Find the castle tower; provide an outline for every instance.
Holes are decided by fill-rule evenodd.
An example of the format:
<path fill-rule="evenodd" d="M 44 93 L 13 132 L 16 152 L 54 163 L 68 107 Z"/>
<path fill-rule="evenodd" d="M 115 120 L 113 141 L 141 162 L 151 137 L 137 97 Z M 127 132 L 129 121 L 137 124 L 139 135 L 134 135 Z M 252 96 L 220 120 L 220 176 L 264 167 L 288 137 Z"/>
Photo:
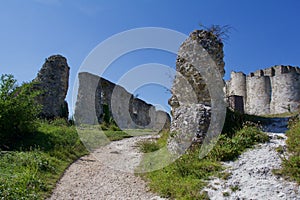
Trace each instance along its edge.
<path fill-rule="evenodd" d="M 294 68 L 283 66 L 277 66 L 273 68 L 275 68 L 276 72 L 275 71 L 275 76 L 271 77 L 272 89 L 272 95 L 270 107 L 270 111 L 272 114 L 298 111 L 300 107 L 300 74 L 296 71 L 299 71 L 299 68 Z"/>
<path fill-rule="evenodd" d="M 231 78 L 229 82 L 227 95 L 230 96 L 234 95 L 241 96 L 244 98 L 244 102 L 245 104 L 247 95 L 246 86 L 246 75 L 244 73 L 240 72 L 236 72 L 232 71 L 231 74 Z"/>
<path fill-rule="evenodd" d="M 246 80 L 247 84 L 246 85 L 247 92 L 246 107 L 246 112 L 249 114 L 261 115 L 270 113 L 271 90 L 271 84 L 270 77 L 266 76 L 248 76 Z"/>

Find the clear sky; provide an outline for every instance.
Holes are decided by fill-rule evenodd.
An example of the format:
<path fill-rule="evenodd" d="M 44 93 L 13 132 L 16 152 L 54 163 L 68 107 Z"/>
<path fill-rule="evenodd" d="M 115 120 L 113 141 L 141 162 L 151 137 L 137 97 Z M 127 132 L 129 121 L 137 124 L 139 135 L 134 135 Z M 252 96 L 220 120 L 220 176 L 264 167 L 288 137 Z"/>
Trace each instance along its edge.
<path fill-rule="evenodd" d="M 71 68 L 70 87 L 72 89 L 77 72 L 82 62 L 92 49 L 110 36 L 129 29 L 143 27 L 161 27 L 175 30 L 187 34 L 194 30 L 199 28 L 199 23 L 209 26 L 213 24 L 233 26 L 229 40 L 225 41 L 224 51 L 225 55 L 225 68 L 226 72 L 225 79 L 229 79 L 230 70 L 241 71 L 246 73 L 278 64 L 293 65 L 300 66 L 300 1 L 296 0 L 205 0 L 115 0 L 0 0 L 0 74 L 8 73 L 13 74 L 19 83 L 32 80 L 36 75 L 46 58 L 54 54 L 60 54 L 66 57 Z M 127 61 L 123 57 L 114 63 L 116 73 L 123 66 L 130 65 L 129 60 L 133 61 L 134 65 L 152 62 L 162 63 L 174 67 L 176 55 L 154 51 L 150 51 L 139 54 L 128 55 Z M 158 103 L 162 101 L 167 101 L 168 95 L 162 95 L 165 91 L 159 95 L 147 94 L 147 90 L 151 91 L 150 86 L 145 86 L 143 91 L 136 92 L 152 103 Z M 66 100 L 71 101 L 71 89 Z M 111 80 L 116 81 L 112 76 Z"/>

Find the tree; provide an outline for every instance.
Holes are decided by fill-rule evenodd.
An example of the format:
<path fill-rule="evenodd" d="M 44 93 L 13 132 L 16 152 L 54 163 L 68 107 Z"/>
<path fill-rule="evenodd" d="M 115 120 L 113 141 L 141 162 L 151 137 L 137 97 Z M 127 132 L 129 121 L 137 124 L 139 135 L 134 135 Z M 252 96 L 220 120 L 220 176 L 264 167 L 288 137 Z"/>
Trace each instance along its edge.
<path fill-rule="evenodd" d="M 33 89 L 34 83 L 24 83 L 20 86 L 17 85 L 17 82 L 12 75 L 3 74 L 0 79 L 0 146 L 4 144 L 12 142 L 16 139 L 24 137 L 27 134 L 31 133 L 35 130 L 36 126 L 36 121 L 37 117 L 41 110 L 41 106 L 36 103 L 35 99 L 40 92 Z"/>

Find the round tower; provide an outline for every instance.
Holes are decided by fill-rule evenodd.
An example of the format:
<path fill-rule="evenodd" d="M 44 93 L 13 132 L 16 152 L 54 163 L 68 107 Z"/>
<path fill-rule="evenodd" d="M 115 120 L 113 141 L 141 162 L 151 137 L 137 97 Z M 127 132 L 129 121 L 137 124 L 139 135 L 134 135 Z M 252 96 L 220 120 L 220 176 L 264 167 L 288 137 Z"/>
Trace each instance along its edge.
<path fill-rule="evenodd" d="M 246 87 L 246 75 L 244 73 L 240 72 L 236 72 L 232 71 L 231 73 L 231 77 L 230 81 L 228 94 L 229 96 L 234 95 L 242 96 L 244 99 L 245 102 L 247 94 Z"/>
<path fill-rule="evenodd" d="M 270 110 L 271 114 L 275 114 L 298 111 L 300 107 L 300 74 L 299 74 L 295 71 L 290 71 L 292 72 L 279 74 L 275 75 L 277 76 L 271 77 L 272 85 L 272 97 L 270 106 Z"/>
<path fill-rule="evenodd" d="M 270 77 L 266 76 L 249 76 L 248 75 L 246 83 L 247 82 L 246 86 L 247 92 L 246 109 L 245 109 L 248 114 L 260 115 L 269 114 L 270 112 L 271 91 L 271 86 Z"/>

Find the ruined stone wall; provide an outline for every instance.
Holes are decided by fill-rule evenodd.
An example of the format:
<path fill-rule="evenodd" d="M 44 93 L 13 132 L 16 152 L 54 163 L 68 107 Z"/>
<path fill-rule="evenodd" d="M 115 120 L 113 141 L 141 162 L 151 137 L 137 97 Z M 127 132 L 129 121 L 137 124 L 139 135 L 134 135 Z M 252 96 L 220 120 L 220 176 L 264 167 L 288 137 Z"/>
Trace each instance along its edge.
<path fill-rule="evenodd" d="M 76 104 L 74 115 L 75 120 L 76 124 L 98 124 L 98 119 L 102 116 L 103 112 L 100 99 L 101 97 L 101 91 L 99 85 L 100 77 L 97 76 L 92 74 L 83 72 L 84 73 L 79 73 L 78 77 L 79 85 Z M 95 106 L 90 106 L 93 105 Z"/>
<path fill-rule="evenodd" d="M 46 59 L 46 60 L 34 81 L 37 82 L 36 89 L 42 90 L 42 94 L 38 96 L 37 100 L 42 106 L 42 111 L 40 115 L 43 118 L 52 119 L 56 117 L 61 117 L 68 118 L 68 106 L 65 100 L 67 94 L 69 82 L 69 71 L 70 69 L 67 63 L 67 59 L 60 55 L 53 55 Z"/>
<path fill-rule="evenodd" d="M 244 89 L 240 76 L 231 76 L 231 80 L 227 82 L 227 96 L 234 95 L 241 95 L 246 100 L 245 109 L 246 113 L 259 115 L 270 114 L 277 114 L 289 112 L 294 112 L 299 110 L 300 106 L 300 68 L 298 67 L 278 65 L 262 70 L 258 70 L 254 72 L 249 74 L 246 78 L 246 89 L 244 93 L 240 92 Z M 233 74 L 237 74 L 234 71 Z"/>
<path fill-rule="evenodd" d="M 168 141 L 168 148 L 173 152 L 179 153 L 187 149 L 186 145 L 186 141 L 196 141 L 201 143 L 205 137 L 210 124 L 211 114 L 211 96 L 208 89 L 208 84 L 207 86 L 205 78 L 190 62 L 191 58 L 201 61 L 203 66 L 198 66 L 204 68 L 208 68 L 212 66 L 206 59 L 204 55 L 208 55 L 214 63 L 213 67 L 216 67 L 222 78 L 224 75 L 224 63 L 223 59 L 224 55 L 223 50 L 223 43 L 211 32 L 203 30 L 194 30 L 182 44 L 179 49 L 176 62 L 176 69 L 177 73 L 175 77 L 171 91 L 172 92 L 172 96 L 168 102 L 172 109 L 172 113 L 171 132 L 175 133 L 174 137 Z"/>
<path fill-rule="evenodd" d="M 172 96 L 169 101 L 169 104 L 172 108 L 172 110 L 176 109 L 179 105 L 185 103 L 179 101 L 185 101 L 191 94 L 191 89 L 194 94 L 197 100 L 193 103 L 205 104 L 206 105 L 211 105 L 211 100 L 209 92 L 205 81 L 201 74 L 196 70 L 194 66 L 187 62 L 187 58 L 193 53 L 188 49 L 190 44 L 195 44 L 200 46 L 207 51 L 216 64 L 221 75 L 223 77 L 225 73 L 224 68 L 225 64 L 223 60 L 224 55 L 223 50 L 223 43 L 212 33 L 208 31 L 202 30 L 194 30 L 186 40 L 180 47 L 177 58 L 176 63 L 176 71 L 178 72 L 175 78 L 172 89 Z M 189 86 L 192 88 L 181 88 L 188 84 L 181 84 L 187 80 Z M 201 52 L 194 52 L 199 54 L 199 59 L 201 56 Z"/>
<path fill-rule="evenodd" d="M 168 114 L 164 112 L 155 110 L 155 107 L 140 99 L 136 98 L 122 87 L 98 76 L 85 72 L 81 72 L 79 75 L 79 84 L 77 100 L 74 114 L 76 123 L 91 124 L 100 124 L 104 122 L 106 117 L 113 119 L 121 129 L 133 129 L 138 128 L 157 129 L 164 126 L 159 126 L 159 124 L 170 124 L 170 118 Z M 108 114 L 110 116 L 104 116 Z"/>

